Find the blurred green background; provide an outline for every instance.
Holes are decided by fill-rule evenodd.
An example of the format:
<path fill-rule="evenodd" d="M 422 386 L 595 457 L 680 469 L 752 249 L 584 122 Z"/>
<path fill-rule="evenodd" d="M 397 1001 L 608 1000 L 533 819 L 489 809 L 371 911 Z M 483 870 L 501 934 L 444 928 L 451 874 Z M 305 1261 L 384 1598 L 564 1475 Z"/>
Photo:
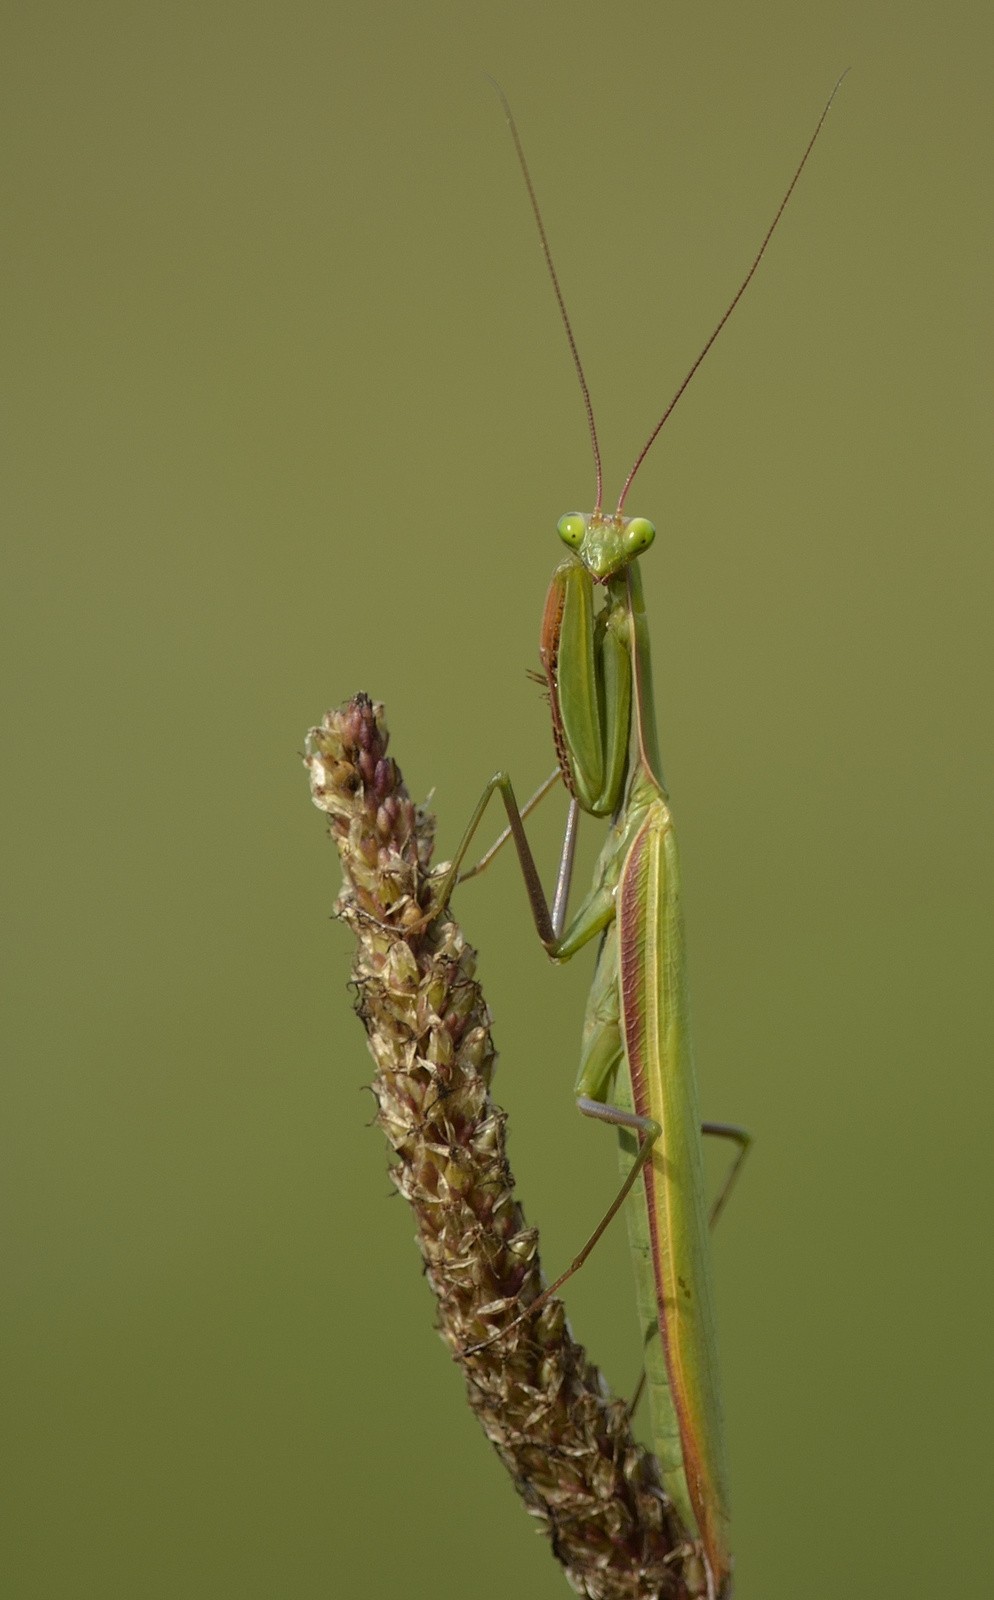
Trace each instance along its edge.
<path fill-rule="evenodd" d="M 3 1594 L 11 1600 L 308 1600 L 341 1595 L 551 1600 L 567 1587 L 464 1405 L 362 1087 L 371 1070 L 347 990 L 349 940 L 329 919 L 339 874 L 297 759 L 308 724 L 360 687 L 383 699 L 412 793 L 434 789 L 447 854 L 488 774 L 506 764 L 526 793 L 552 765 L 546 706 L 529 680 L 559 514 L 593 497 L 583 414 L 507 132 L 484 70 L 501 79 L 517 112 L 594 394 L 612 490 L 742 277 L 839 71 L 853 67 L 763 269 L 657 445 L 629 505 L 661 529 L 646 567 L 664 758 L 683 846 L 693 1002 L 705 1115 L 747 1123 L 757 1150 L 716 1246 L 741 1600 L 984 1592 L 990 1499 L 991 695 L 991 11 L 974 3 L 654 4 L 615 0 L 400 4 L 38 3 L 6 10 L 2 31 L 5 883 Z M 519 1189 L 550 1268 L 566 1261 L 616 1183 L 611 1137 L 576 1116 L 570 1099 L 589 956 L 558 972 L 542 959 L 510 860 L 458 899 L 491 1000 Z M 639 1361 L 623 1228 L 569 1291 L 573 1327 L 622 1390 Z M 560 815 L 536 828 L 549 871 Z"/>

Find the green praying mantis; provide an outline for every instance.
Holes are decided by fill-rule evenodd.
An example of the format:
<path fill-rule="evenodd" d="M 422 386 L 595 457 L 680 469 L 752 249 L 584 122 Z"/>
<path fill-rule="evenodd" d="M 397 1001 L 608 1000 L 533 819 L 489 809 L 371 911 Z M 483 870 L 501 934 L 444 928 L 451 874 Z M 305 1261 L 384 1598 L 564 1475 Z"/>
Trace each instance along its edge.
<path fill-rule="evenodd" d="M 549 694 L 558 768 L 525 806 L 519 809 L 508 774 L 499 771 L 488 784 L 439 889 L 437 907 L 444 906 L 455 884 L 480 872 L 509 837 L 514 840 L 539 938 L 553 961 L 564 962 L 594 938 L 601 943 L 586 1011 L 576 1096 L 579 1111 L 619 1128 L 624 1183 L 605 1217 L 569 1267 L 521 1316 L 530 1318 L 582 1263 L 626 1199 L 635 1271 L 653 1441 L 665 1489 L 686 1529 L 702 1575 L 696 1591 L 718 1600 L 731 1594 L 727 1473 L 708 1231 L 724 1204 L 751 1141 L 742 1128 L 701 1122 L 690 1038 L 676 837 L 658 751 L 648 629 L 638 560 L 656 536 L 649 520 L 624 515 L 625 499 L 646 456 L 759 265 L 838 92 L 839 78 L 745 279 L 634 462 L 613 512 L 604 510 L 601 458 L 590 396 L 520 139 L 506 99 L 497 85 L 519 159 L 586 409 L 596 474 L 594 512 L 566 514 L 557 527 L 567 552 L 553 575 L 542 622 L 540 656 Z M 571 798 L 553 904 L 547 902 L 522 821 L 561 776 Z M 566 918 L 579 812 L 611 820 L 591 888 L 571 920 Z M 732 1139 L 739 1150 L 711 1211 L 706 1200 L 701 1134 Z M 462 862 L 493 794 L 502 798 L 510 825 L 480 862 L 461 874 Z"/>

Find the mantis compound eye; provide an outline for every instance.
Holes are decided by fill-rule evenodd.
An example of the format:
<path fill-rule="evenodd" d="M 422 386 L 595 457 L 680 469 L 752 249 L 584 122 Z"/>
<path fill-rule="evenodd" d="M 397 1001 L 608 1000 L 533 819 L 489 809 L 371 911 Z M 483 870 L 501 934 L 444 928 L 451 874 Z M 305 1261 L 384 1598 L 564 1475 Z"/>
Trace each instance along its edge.
<path fill-rule="evenodd" d="M 631 556 L 635 556 L 648 547 L 654 539 L 656 531 L 653 524 L 644 518 L 636 517 L 629 520 L 624 531 L 624 539 L 626 550 Z"/>
<path fill-rule="evenodd" d="M 582 513 L 573 513 L 562 516 L 558 524 L 558 532 L 563 541 L 573 548 L 579 548 L 583 541 L 586 530 L 586 520 Z"/>

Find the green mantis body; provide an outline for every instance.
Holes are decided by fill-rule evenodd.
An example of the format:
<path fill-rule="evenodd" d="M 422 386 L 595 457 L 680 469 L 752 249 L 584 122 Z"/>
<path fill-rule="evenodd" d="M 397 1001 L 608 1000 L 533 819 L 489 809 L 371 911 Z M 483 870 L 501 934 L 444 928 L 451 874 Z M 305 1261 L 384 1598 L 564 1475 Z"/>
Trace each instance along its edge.
<path fill-rule="evenodd" d="M 566 961 L 593 938 L 602 940 L 586 1011 L 576 1096 L 580 1111 L 620 1127 L 626 1180 L 612 1208 L 572 1265 L 527 1311 L 528 1316 L 580 1265 L 626 1197 L 644 1347 L 653 1439 L 665 1488 L 701 1558 L 709 1597 L 729 1596 L 731 1575 L 727 1478 L 701 1137 L 704 1130 L 737 1139 L 742 1149 L 709 1219 L 717 1215 L 749 1141 L 740 1129 L 701 1123 L 689 1029 L 677 845 L 658 753 L 648 632 L 638 558 L 655 537 L 651 522 L 622 515 L 628 488 L 653 442 L 755 271 L 827 115 L 837 84 L 746 279 L 635 462 L 614 513 L 603 513 L 600 457 L 589 394 L 513 118 L 501 90 L 586 405 L 597 475 L 596 510 L 562 517 L 557 531 L 569 550 L 553 576 L 542 623 L 541 656 L 550 697 L 559 771 L 573 799 L 554 905 L 549 910 L 507 774 L 498 772 L 487 787 L 439 892 L 444 904 L 490 796 L 499 790 L 507 811 L 514 838 L 540 938 L 553 960 Z M 566 908 L 578 811 L 611 820 L 590 891 L 567 925 Z"/>
<path fill-rule="evenodd" d="M 630 1180 L 642 1176 L 628 1213 L 643 1337 L 653 1438 L 665 1486 L 687 1530 L 703 1544 L 717 1594 L 723 1591 L 730 1571 L 727 1483 L 698 1101 L 689 1030 L 676 837 L 660 767 L 652 700 L 649 643 L 636 551 L 647 546 L 655 532 L 645 519 L 575 515 L 561 519 L 560 534 L 578 552 L 557 568 L 547 601 L 542 647 L 563 776 L 582 808 L 614 818 L 596 870 L 592 889 L 550 954 L 564 960 L 595 935 L 603 935 L 586 1013 L 577 1094 L 580 1109 L 638 1133 L 643 1141 L 639 1161 L 633 1164 L 631 1133 L 622 1136 Z M 605 587 L 603 608 L 594 613 L 594 581 Z"/>
<path fill-rule="evenodd" d="M 546 609 L 543 646 L 563 775 L 583 808 L 615 815 L 590 892 L 552 953 L 561 959 L 604 930 L 587 1009 L 576 1093 L 579 1101 L 606 1104 L 618 1081 L 624 1094 L 618 1109 L 636 1117 L 645 1153 L 640 1190 L 628 1211 L 643 1336 L 653 1437 L 664 1484 L 689 1532 L 702 1539 L 718 1594 L 728 1576 L 728 1487 L 719 1385 L 699 1108 L 690 1043 L 677 844 L 658 754 L 642 581 L 633 551 L 648 546 L 654 529 L 642 518 L 564 517 L 559 532 L 579 553 L 555 572 Z M 626 735 L 627 782 L 618 766 L 619 729 Z M 602 612 L 594 617 L 594 578 L 607 589 Z M 590 803 L 598 764 L 607 778 L 595 806 Z M 575 670 L 579 658 L 593 665 L 592 675 Z"/>
<path fill-rule="evenodd" d="M 554 910 L 548 909 L 507 774 L 498 773 L 486 788 L 442 888 L 445 898 L 491 794 L 501 791 L 529 891 L 538 932 L 551 958 L 564 962 L 597 936 L 602 942 L 586 1011 L 576 1096 L 579 1110 L 620 1128 L 626 1181 L 610 1212 L 570 1268 L 542 1297 L 543 1301 L 578 1267 L 630 1191 L 635 1191 L 628 1215 L 642 1329 L 653 1441 L 665 1488 L 690 1536 L 706 1556 L 712 1594 L 722 1594 L 730 1571 L 727 1485 L 699 1114 L 688 1023 L 676 839 L 660 768 L 652 700 L 649 640 L 636 553 L 650 544 L 655 532 L 646 519 L 596 514 L 566 516 L 558 528 L 573 550 L 554 573 L 543 622 L 541 653 L 549 686 L 560 771 L 573 797 L 571 825 L 578 809 L 612 819 L 589 893 L 565 929 L 565 888 L 570 852 L 567 843 Z M 748 1142 L 742 1131 L 708 1124 L 710 1130 Z"/>

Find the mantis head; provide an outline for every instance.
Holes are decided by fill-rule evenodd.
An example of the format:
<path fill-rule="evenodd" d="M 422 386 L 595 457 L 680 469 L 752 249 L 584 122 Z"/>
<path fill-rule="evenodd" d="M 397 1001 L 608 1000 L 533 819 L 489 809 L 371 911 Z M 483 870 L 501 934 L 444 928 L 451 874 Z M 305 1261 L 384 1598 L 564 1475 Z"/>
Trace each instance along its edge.
<path fill-rule="evenodd" d="M 597 511 L 593 513 L 570 513 L 562 517 L 558 524 L 559 537 L 577 554 L 594 580 L 602 583 L 615 573 L 623 569 L 646 550 L 655 538 L 655 527 L 646 518 L 626 517 L 619 513 L 607 514 Z"/>

